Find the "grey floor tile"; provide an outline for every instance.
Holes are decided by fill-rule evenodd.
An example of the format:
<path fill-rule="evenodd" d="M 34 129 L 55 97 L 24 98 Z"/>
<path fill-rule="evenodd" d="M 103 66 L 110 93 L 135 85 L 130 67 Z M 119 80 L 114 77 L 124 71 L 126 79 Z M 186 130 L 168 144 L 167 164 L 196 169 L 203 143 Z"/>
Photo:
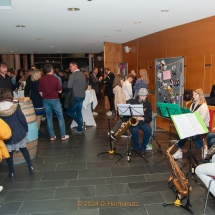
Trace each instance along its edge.
<path fill-rule="evenodd" d="M 33 166 L 34 168 L 34 172 L 41 172 L 48 171 L 52 171 L 56 169 L 56 164 L 34 164 Z M 25 166 L 18 172 L 22 173 L 26 172 L 27 168 L 28 169 L 27 165 Z"/>
<path fill-rule="evenodd" d="M 89 209 L 77 210 L 67 211 L 55 212 L 39 213 L 33 213 L 30 215 L 99 215 L 99 213 L 98 209 L 91 209 L 93 208 Z"/>
<path fill-rule="evenodd" d="M 73 199 L 60 199 L 58 200 L 52 200 L 34 201 L 26 201 L 22 204 L 20 209 L 19 212 L 22 213 L 39 213 L 48 212 L 46 213 L 55 212 L 64 212 L 68 211 L 77 210 L 78 208 L 77 204 L 77 200 Z M 68 212 L 69 214 L 71 213 L 69 212 Z"/>
<path fill-rule="evenodd" d="M 60 164 L 72 162 L 72 160 L 73 156 L 64 156 L 58 155 L 60 156 L 50 156 L 46 157 L 45 162 L 45 164 Z"/>
<path fill-rule="evenodd" d="M 0 203 L 1 207 L 0 209 L 0 213 L 1 215 L 16 214 L 18 213 L 19 209 L 22 204 L 22 202 L 8 202 L 10 203 L 6 203 L 4 204 Z"/>
<path fill-rule="evenodd" d="M 126 184 L 112 184 L 110 185 L 100 185 L 96 186 L 96 196 L 107 196 L 127 194 L 130 194 L 130 192 L 128 188 L 128 185 Z"/>
<path fill-rule="evenodd" d="M 137 182 L 141 182 L 146 181 L 144 176 L 142 175 L 138 176 L 130 176 L 114 177 L 106 178 L 106 184 L 111 184 L 126 183 Z"/>
<path fill-rule="evenodd" d="M 14 183 L 8 182 L 3 182 L 5 183 L 1 183 L 1 186 L 5 187 L 4 188 L 4 190 L 11 190 L 20 189 L 24 189 L 26 185 L 28 182 L 12 182 Z"/>
<path fill-rule="evenodd" d="M 111 172 L 110 168 L 103 168 L 99 169 L 93 169 L 79 170 L 79 172 L 78 179 L 89 178 L 96 178 L 105 177 L 109 177 L 111 176 Z"/>
<path fill-rule="evenodd" d="M 106 208 L 99 209 L 99 215 L 111 215 L 109 214 L 114 215 L 133 215 L 131 214 L 140 215 L 148 215 L 145 208 L 143 207 L 120 207 L 108 206 L 110 207 Z"/>
<path fill-rule="evenodd" d="M 68 186 L 81 186 L 86 185 L 84 186 L 89 185 L 97 185 L 106 184 L 105 179 L 106 178 L 94 178 L 96 179 L 92 178 L 94 179 L 75 179 L 69 180 L 69 182 Z"/>
<path fill-rule="evenodd" d="M 55 171 L 45 172 L 41 180 L 59 180 L 63 179 L 61 180 L 68 179 L 77 179 L 78 174 L 78 170 L 68 170 L 66 171 Z"/>
<path fill-rule="evenodd" d="M 133 194 L 136 193 L 153 192 L 169 190 L 169 187 L 167 181 L 155 181 L 151 182 L 142 182 L 132 183 L 128 183 L 129 188 L 131 193 Z"/>
<path fill-rule="evenodd" d="M 28 182 L 26 186 L 25 185 L 25 189 L 32 189 L 45 188 L 43 189 L 48 188 L 52 188 L 56 187 L 54 188 L 61 187 L 67 187 L 68 185 L 68 180 L 53 180 L 51 181 L 42 181 Z"/>
<path fill-rule="evenodd" d="M 15 171 L 15 177 L 12 179 L 7 176 L 3 181 L 4 182 L 19 182 L 34 181 L 40 181 L 44 173 L 45 172 L 36 172 L 30 173 L 26 171 L 26 173 L 16 173 Z"/>
<path fill-rule="evenodd" d="M 61 171 L 76 169 L 86 169 L 87 165 L 86 162 L 74 162 L 70 163 L 57 164 L 56 169 L 56 170 Z"/>
<path fill-rule="evenodd" d="M 102 161 L 92 162 L 87 162 L 87 167 L 88 169 L 93 168 L 103 168 L 104 166 L 107 167 L 119 167 L 119 163 L 116 163 L 115 159 L 114 161 L 104 161 L 100 162 Z"/>
<path fill-rule="evenodd" d="M 146 179 L 146 181 L 157 181 L 168 180 L 171 174 L 172 173 L 159 173 L 157 174 L 146 174 L 144 175 Z"/>
<path fill-rule="evenodd" d="M 172 171 L 172 169 L 169 163 L 169 165 L 163 164 L 159 164 L 161 165 L 149 166 L 145 166 L 149 174 L 160 173 L 164 173 L 168 172 L 171 173 Z"/>
<path fill-rule="evenodd" d="M 115 168 L 113 167 L 111 168 L 112 176 L 123 176 L 134 175 L 138 175 L 147 174 L 148 173 L 145 167 L 146 166 L 134 166 L 132 167 L 115 167 Z"/>
<path fill-rule="evenodd" d="M 136 203 L 137 204 L 139 205 L 137 206 L 144 206 L 145 204 L 162 203 L 164 202 L 164 200 L 161 194 L 157 192 L 158 193 L 154 192 L 145 192 L 147 193 L 138 194 L 124 195 L 120 195 L 119 198 L 120 202 L 131 202 L 131 201 Z"/>
<path fill-rule="evenodd" d="M 57 188 L 54 199 L 71 198 L 87 197 L 91 197 L 95 196 L 95 186 L 82 186 L 78 187 L 73 187 L 61 188 Z"/>
<path fill-rule="evenodd" d="M 56 191 L 56 188 L 45 188 L 47 189 L 42 189 L 24 190 L 17 190 L 9 191 L 9 192 L 4 200 L 4 202 L 22 201 L 36 200 L 49 199 L 53 199 L 54 195 Z"/>
<path fill-rule="evenodd" d="M 83 156 L 73 156 L 73 157 L 72 161 L 75 162 L 79 162 L 84 161 L 88 162 L 86 161 L 100 161 L 100 157 L 96 155 L 87 155 Z"/>
<path fill-rule="evenodd" d="M 62 149 L 60 150 L 41 150 L 40 154 L 39 152 L 39 157 L 46 156 L 52 156 L 61 155 L 65 155 L 66 157 L 67 153 L 68 150 Z"/>

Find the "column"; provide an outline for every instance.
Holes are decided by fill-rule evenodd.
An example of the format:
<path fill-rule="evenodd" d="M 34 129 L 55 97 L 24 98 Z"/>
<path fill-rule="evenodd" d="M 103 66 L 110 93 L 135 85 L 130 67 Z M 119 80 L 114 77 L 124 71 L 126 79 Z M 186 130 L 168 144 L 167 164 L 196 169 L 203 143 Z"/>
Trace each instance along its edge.
<path fill-rule="evenodd" d="M 34 65 L 34 54 L 32 54 L 30 55 L 30 59 L 31 65 L 30 66 Z"/>
<path fill-rule="evenodd" d="M 94 54 L 89 54 L 89 72 L 93 71 L 92 59 L 94 56 Z"/>
<path fill-rule="evenodd" d="M 13 69 L 17 70 L 21 68 L 20 59 L 20 54 L 15 54 L 15 68 Z"/>

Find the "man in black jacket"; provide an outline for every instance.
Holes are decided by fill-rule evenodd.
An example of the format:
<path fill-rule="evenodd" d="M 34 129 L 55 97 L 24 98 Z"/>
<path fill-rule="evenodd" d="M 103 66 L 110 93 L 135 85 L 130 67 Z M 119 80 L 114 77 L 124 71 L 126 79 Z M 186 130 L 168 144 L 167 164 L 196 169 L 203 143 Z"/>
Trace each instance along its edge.
<path fill-rule="evenodd" d="M 93 86 L 92 87 L 92 89 L 94 89 L 96 94 L 97 100 L 100 96 L 100 92 L 99 85 L 101 84 L 101 80 L 104 78 L 100 77 L 98 78 L 97 76 L 98 72 L 98 68 L 94 67 L 93 70 L 92 74 L 90 74 L 89 79 L 89 85 Z M 93 108 L 91 104 L 93 115 L 98 115 L 98 113 L 94 111 L 93 112 Z"/>
<path fill-rule="evenodd" d="M 142 104 L 143 106 L 144 112 L 144 116 L 138 116 L 137 118 L 139 122 L 138 123 L 136 126 L 131 126 L 130 129 L 132 135 L 133 147 L 136 150 L 140 150 L 143 152 L 144 152 L 151 136 L 151 134 L 152 130 L 150 126 L 150 122 L 152 121 L 152 109 L 151 104 L 147 99 L 148 90 L 145 88 L 141 88 L 138 93 L 138 97 L 136 99 L 132 99 L 128 102 L 126 103 L 135 104 Z M 139 143 L 139 130 L 144 131 L 143 138 L 141 145 Z"/>
<path fill-rule="evenodd" d="M 109 68 L 105 67 L 107 68 L 104 68 L 104 71 L 107 76 L 106 77 L 104 80 L 105 86 L 105 94 L 108 98 L 110 105 L 110 112 L 109 110 L 106 114 L 109 116 L 111 116 L 114 112 L 114 100 L 113 87 L 112 87 L 115 76 L 114 75 L 112 72 L 110 72 Z"/>

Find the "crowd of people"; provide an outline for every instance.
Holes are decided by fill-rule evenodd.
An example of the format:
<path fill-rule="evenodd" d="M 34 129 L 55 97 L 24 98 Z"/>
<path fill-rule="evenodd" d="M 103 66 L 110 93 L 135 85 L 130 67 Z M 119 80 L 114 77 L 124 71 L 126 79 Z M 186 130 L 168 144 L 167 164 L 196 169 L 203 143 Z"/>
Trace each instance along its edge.
<path fill-rule="evenodd" d="M 152 119 L 152 107 L 150 101 L 147 99 L 148 93 L 149 80 L 146 69 L 139 69 L 138 79 L 134 70 L 125 78 L 121 73 L 112 73 L 108 67 L 104 68 L 105 77 L 98 76 L 98 68 L 94 67 L 92 73 L 82 72 L 78 67 L 77 62 L 71 62 L 69 66 L 70 73 L 59 70 L 55 70 L 51 64 L 46 64 L 42 70 L 37 69 L 34 65 L 27 71 L 21 69 L 17 71 L 7 69 L 7 64 L 2 62 L 0 65 L 0 123 L 1 127 L 0 134 L 0 148 L 2 156 L 1 160 L 6 157 L 9 171 L 9 177 L 13 178 L 15 174 L 13 164 L 13 153 L 19 151 L 22 153 L 27 163 L 29 171 L 34 170 L 26 145 L 28 141 L 27 137 L 28 127 L 25 117 L 20 108 L 18 103 L 13 101 L 13 91 L 15 91 L 23 85 L 23 81 L 25 81 L 24 95 L 32 100 L 36 116 L 38 127 L 38 136 L 44 135 L 40 130 L 42 115 L 46 115 L 48 133 L 51 141 L 53 141 L 57 138 L 53 127 L 53 114 L 57 117 L 62 141 L 68 140 L 69 136 L 66 132 L 65 123 L 63 113 L 64 110 L 78 125 L 75 134 L 82 135 L 84 131 L 83 128 L 82 106 L 85 98 L 85 93 L 89 84 L 95 91 L 96 97 L 100 99 L 100 85 L 103 83 L 105 87 L 104 95 L 107 96 L 110 106 L 110 110 L 106 113 L 108 117 L 115 115 L 116 123 L 109 135 L 114 139 L 114 135 L 120 127 L 124 126 L 129 117 L 118 118 L 117 104 L 143 104 L 144 116 L 138 116 L 136 125 L 130 127 L 134 150 L 138 151 L 143 156 L 145 151 L 151 149 L 148 145 L 152 130 L 150 126 Z M 197 89 L 193 91 L 193 102 L 190 108 L 190 112 L 198 112 L 208 128 L 210 119 L 209 111 L 204 97 L 204 93 L 202 89 Z M 197 136 L 193 137 L 196 149 L 202 149 L 202 157 L 205 158 L 208 154 L 213 155 L 215 152 L 215 133 L 211 132 L 206 136 L 208 145 L 204 145 L 202 136 Z M 208 184 L 208 178 L 203 175 L 215 175 L 204 163 L 204 167 L 198 167 L 196 173 L 202 179 L 204 183 Z M 181 139 L 176 144 L 179 148 L 173 156 L 176 159 L 182 158 L 183 154 L 182 150 L 187 140 L 188 139 Z M 141 144 L 139 141 L 139 130 L 143 131 L 143 136 Z M 92 115 L 98 115 L 98 113 L 92 108 Z M 0 185 L 0 192 L 2 187 Z"/>

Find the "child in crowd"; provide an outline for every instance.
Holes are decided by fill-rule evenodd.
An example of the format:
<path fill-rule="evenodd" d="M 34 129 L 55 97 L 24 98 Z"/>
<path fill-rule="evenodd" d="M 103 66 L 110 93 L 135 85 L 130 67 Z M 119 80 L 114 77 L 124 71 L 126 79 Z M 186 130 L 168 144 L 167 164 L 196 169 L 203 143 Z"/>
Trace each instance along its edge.
<path fill-rule="evenodd" d="M 22 112 L 18 103 L 14 103 L 12 94 L 10 90 L 6 88 L 1 88 L 0 91 L 0 118 L 8 124 L 11 129 L 12 133 L 12 137 L 4 141 L 5 143 L 10 156 L 11 157 L 7 158 L 7 162 L 9 170 L 9 177 L 13 178 L 14 176 L 13 159 L 13 152 L 21 151 L 28 165 L 29 171 L 33 171 L 33 167 L 31 162 L 29 153 L 26 147 L 26 143 L 28 142 L 27 135 L 28 131 L 28 127 L 25 116 Z"/>

